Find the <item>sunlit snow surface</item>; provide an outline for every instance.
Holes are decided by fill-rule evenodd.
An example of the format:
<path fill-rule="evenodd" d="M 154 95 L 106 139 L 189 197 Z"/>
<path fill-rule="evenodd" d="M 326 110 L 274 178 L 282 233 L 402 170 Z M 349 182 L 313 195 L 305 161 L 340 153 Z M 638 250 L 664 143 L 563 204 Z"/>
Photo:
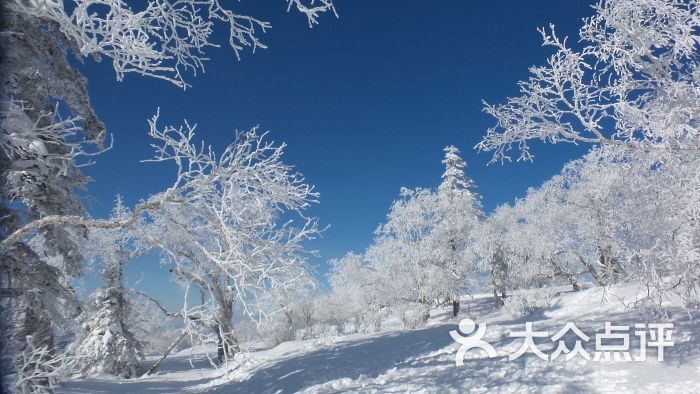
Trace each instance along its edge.
<path fill-rule="evenodd" d="M 544 361 L 529 353 L 514 361 L 508 361 L 508 354 L 519 347 L 522 339 L 508 337 L 510 331 L 523 331 L 525 321 L 533 322 L 535 330 L 548 330 L 551 335 L 563 327 L 566 322 L 572 322 L 592 338 L 584 347 L 593 354 L 595 331 L 603 329 L 605 321 L 631 326 L 645 321 L 636 310 L 624 308 L 623 301 L 632 301 L 637 286 L 616 286 L 604 292 L 598 287 L 575 293 L 566 292 L 556 297 L 552 307 L 538 311 L 520 319 L 512 319 L 493 309 L 493 300 L 484 296 L 465 300 L 460 317 L 453 318 L 447 309 L 434 310 L 427 327 L 413 330 L 395 330 L 372 334 L 355 334 L 346 336 L 284 343 L 272 349 L 252 351 L 240 354 L 228 371 L 211 369 L 206 357 L 200 356 L 190 364 L 190 350 L 182 351 L 170 357 L 155 376 L 124 381 L 92 378 L 65 382 L 59 393 L 168 393 L 181 392 L 262 393 L 293 392 L 323 393 L 344 392 L 574 392 L 654 392 L 683 393 L 700 392 L 700 325 L 674 304 L 669 302 L 675 346 L 666 349 L 664 362 L 657 362 L 655 350 L 651 349 L 646 362 L 596 362 L 583 359 Z M 490 359 L 480 352 L 469 351 L 462 367 L 455 366 L 455 354 L 458 348 L 448 334 L 464 316 L 487 325 L 485 340 L 494 346 L 499 357 Z M 631 350 L 638 347 L 637 336 L 630 335 Z M 541 344 L 540 349 L 551 352 L 553 344 Z"/>

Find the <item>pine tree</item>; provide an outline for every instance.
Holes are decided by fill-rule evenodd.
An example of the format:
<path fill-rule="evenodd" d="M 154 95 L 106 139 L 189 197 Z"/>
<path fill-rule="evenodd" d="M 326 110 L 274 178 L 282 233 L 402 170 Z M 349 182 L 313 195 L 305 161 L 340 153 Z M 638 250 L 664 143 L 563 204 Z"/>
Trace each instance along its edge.
<path fill-rule="evenodd" d="M 13 12 L 6 1 L 0 7 L 0 168 L 0 242 L 28 222 L 52 215 L 84 215 L 84 210 L 76 190 L 84 187 L 88 180 L 79 167 L 87 162 L 83 153 L 100 151 L 105 129 L 90 107 L 85 80 L 67 61 L 67 52 L 72 43 L 57 40 L 58 26 Z M 56 385 L 56 371 L 51 367 L 58 362 L 53 335 L 54 329 L 68 318 L 76 316 L 78 301 L 70 284 L 71 279 L 81 274 L 83 258 L 78 246 L 85 233 L 83 227 L 50 225 L 32 232 L 32 237 L 11 243 L 0 251 L 0 346 L 4 364 L 0 374 L 14 372 L 13 389 L 19 392 L 47 392 Z M 61 113 L 69 113 L 69 118 L 63 119 L 58 115 L 57 102 L 61 102 Z"/>
<path fill-rule="evenodd" d="M 126 378 L 133 377 L 137 372 L 142 347 L 129 328 L 132 305 L 124 279 L 124 269 L 128 261 L 141 254 L 145 251 L 130 229 L 120 228 L 107 230 L 94 230 L 90 232 L 88 251 L 93 253 L 93 258 L 102 260 L 104 264 L 101 275 L 103 282 L 102 286 L 91 295 L 82 318 L 80 338 L 75 342 L 72 352 L 76 360 L 76 369 L 85 374 L 104 373 Z M 121 197 L 117 196 L 116 205 L 110 218 L 120 220 L 131 216 L 131 212 L 124 207 Z"/>
<path fill-rule="evenodd" d="M 481 207 L 480 196 L 474 191 L 476 184 L 464 173 L 468 164 L 461 158 L 459 149 L 453 146 L 449 146 L 444 149 L 446 158 L 441 162 L 445 165 L 445 171 L 442 176 L 442 182 L 438 188 L 438 196 L 441 202 L 439 211 L 440 221 L 434 232 L 438 237 L 436 248 L 437 254 L 441 260 L 440 264 L 451 273 L 451 277 L 445 279 L 455 282 L 450 288 L 454 289 L 451 295 L 453 307 L 453 313 L 456 317 L 460 309 L 459 298 L 459 290 L 463 280 L 464 268 L 475 267 L 462 259 L 468 258 L 464 253 L 467 246 L 469 235 L 483 216 Z"/>
<path fill-rule="evenodd" d="M 453 146 L 448 146 L 444 148 L 445 154 L 445 158 L 442 162 L 445 166 L 445 171 L 442 176 L 443 180 L 437 191 L 444 192 L 454 193 L 458 191 L 469 194 L 475 199 L 479 200 L 479 197 L 471 190 L 477 187 L 474 182 L 464 174 L 467 166 L 466 162 L 461 158 L 459 149 Z"/>
<path fill-rule="evenodd" d="M 124 262 L 117 260 L 106 266 L 102 275 L 104 283 L 89 299 L 86 314 L 81 326 L 83 336 L 75 344 L 76 369 L 86 374 L 99 373 L 106 373 L 125 378 L 134 377 L 137 373 L 141 351 L 141 346 L 130 330 L 128 324 L 131 306 L 127 291 L 124 285 L 123 274 Z"/>

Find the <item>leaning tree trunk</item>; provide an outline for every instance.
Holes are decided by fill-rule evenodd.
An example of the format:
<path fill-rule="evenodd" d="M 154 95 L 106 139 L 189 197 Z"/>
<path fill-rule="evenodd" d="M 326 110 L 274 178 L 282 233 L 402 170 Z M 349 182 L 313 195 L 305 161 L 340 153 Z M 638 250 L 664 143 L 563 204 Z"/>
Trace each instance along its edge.
<path fill-rule="evenodd" d="M 572 287 L 572 291 L 579 291 L 580 287 L 577 280 L 576 275 L 569 270 L 565 267 L 556 261 L 557 257 L 566 252 L 561 250 L 554 253 L 547 259 L 553 267 L 553 275 L 562 277 L 566 279 Z M 580 255 L 578 256 L 582 263 L 585 262 Z"/>
<path fill-rule="evenodd" d="M 155 373 L 158 368 L 165 359 L 179 343 L 187 334 L 187 330 L 183 330 L 181 334 L 173 341 L 166 351 L 161 357 L 144 375 L 145 376 L 151 375 Z"/>

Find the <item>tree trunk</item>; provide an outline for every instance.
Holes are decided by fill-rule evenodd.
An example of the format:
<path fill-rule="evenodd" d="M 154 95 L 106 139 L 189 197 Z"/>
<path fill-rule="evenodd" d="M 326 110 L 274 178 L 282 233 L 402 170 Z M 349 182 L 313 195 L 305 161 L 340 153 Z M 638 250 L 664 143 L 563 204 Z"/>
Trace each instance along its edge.
<path fill-rule="evenodd" d="M 452 304 L 453 308 L 453 316 L 458 316 L 460 309 L 460 304 L 459 300 L 453 300 Z"/>
<path fill-rule="evenodd" d="M 504 303 L 505 294 L 501 297 L 498 296 L 498 292 L 496 288 L 494 288 L 493 291 L 493 295 L 495 304 L 495 308 L 499 308 L 503 306 L 505 304 Z"/>
<path fill-rule="evenodd" d="M 228 301 L 225 305 L 220 305 L 220 310 L 221 314 L 217 322 L 217 340 L 218 344 L 217 349 L 217 354 L 219 363 L 222 364 L 231 359 L 239 350 L 232 322 L 233 308 L 233 303 Z"/>
<path fill-rule="evenodd" d="M 211 286 L 212 295 L 218 306 L 216 314 L 216 324 L 214 328 L 217 339 L 217 357 L 220 364 L 224 363 L 231 359 L 239 350 L 235 335 L 232 321 L 233 317 L 233 300 L 235 299 L 231 285 L 222 286 L 227 282 L 214 275 L 209 275 Z"/>
<path fill-rule="evenodd" d="M 171 344 L 161 358 L 143 375 L 146 376 L 153 374 L 164 360 L 186 335 L 188 331 L 183 331 L 179 337 L 174 341 Z"/>
<path fill-rule="evenodd" d="M 579 291 L 580 289 L 580 287 L 577 282 L 575 278 L 574 277 L 571 281 L 572 289 L 574 291 Z"/>
<path fill-rule="evenodd" d="M 554 276 L 561 276 L 565 278 L 572 286 L 573 291 L 579 291 L 580 288 L 577 282 L 576 275 L 565 268 L 565 267 L 558 263 L 556 261 L 557 256 L 565 252 L 563 251 L 557 251 L 548 259 L 549 263 L 554 267 Z M 577 254 L 580 261 L 585 265 L 585 261 L 581 256 Z M 595 280 L 596 277 L 593 271 L 591 273 Z"/>

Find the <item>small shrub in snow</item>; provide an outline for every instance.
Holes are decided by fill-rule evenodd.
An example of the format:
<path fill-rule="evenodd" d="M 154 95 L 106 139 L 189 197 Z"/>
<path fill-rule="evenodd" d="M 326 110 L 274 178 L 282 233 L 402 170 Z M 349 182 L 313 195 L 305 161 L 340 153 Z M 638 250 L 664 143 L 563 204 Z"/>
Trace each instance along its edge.
<path fill-rule="evenodd" d="M 402 307 L 399 311 L 399 315 L 403 324 L 405 329 L 411 329 L 423 326 L 429 317 L 429 310 L 423 305 L 409 305 Z"/>
<path fill-rule="evenodd" d="M 340 332 L 338 328 L 338 325 L 334 324 L 327 324 L 323 323 L 321 324 L 317 324 L 312 326 L 310 333 L 310 338 L 325 338 L 338 336 Z"/>
<path fill-rule="evenodd" d="M 529 314 L 538 309 L 548 307 L 551 305 L 551 300 L 555 293 L 549 289 L 535 289 L 515 294 L 507 298 L 504 303 L 503 310 L 505 314 L 514 318 L 518 318 Z"/>
<path fill-rule="evenodd" d="M 386 319 L 387 316 L 384 310 L 381 310 L 376 312 L 368 314 L 365 318 L 365 326 L 367 332 L 376 332 L 380 331 L 382 322 Z"/>
<path fill-rule="evenodd" d="M 261 322 L 258 326 L 258 334 L 263 342 L 270 347 L 274 347 L 284 342 L 295 340 L 295 330 L 285 320 L 272 320 Z"/>

